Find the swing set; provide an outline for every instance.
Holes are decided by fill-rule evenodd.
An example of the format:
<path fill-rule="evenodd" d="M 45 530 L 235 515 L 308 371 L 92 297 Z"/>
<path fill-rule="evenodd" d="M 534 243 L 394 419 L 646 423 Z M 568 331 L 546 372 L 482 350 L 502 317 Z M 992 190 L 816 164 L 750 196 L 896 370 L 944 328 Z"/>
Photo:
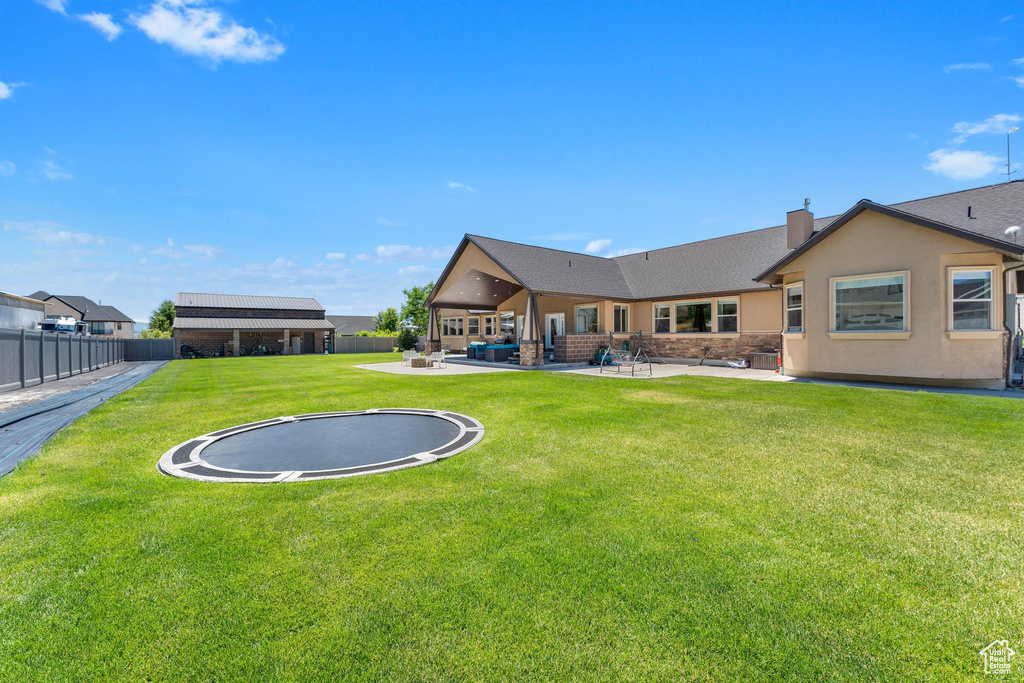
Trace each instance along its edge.
<path fill-rule="evenodd" d="M 624 368 L 629 368 L 631 376 L 635 376 L 638 366 L 643 373 L 643 366 L 647 365 L 647 373 L 653 377 L 653 362 L 663 363 L 665 362 L 651 345 L 644 338 L 642 331 L 628 333 L 628 338 L 623 341 L 617 350 L 615 346 L 614 332 L 609 332 L 609 343 L 601 355 L 600 364 L 600 372 L 603 373 L 604 366 L 615 367 L 617 374 Z M 652 356 L 657 360 L 652 360 Z"/>

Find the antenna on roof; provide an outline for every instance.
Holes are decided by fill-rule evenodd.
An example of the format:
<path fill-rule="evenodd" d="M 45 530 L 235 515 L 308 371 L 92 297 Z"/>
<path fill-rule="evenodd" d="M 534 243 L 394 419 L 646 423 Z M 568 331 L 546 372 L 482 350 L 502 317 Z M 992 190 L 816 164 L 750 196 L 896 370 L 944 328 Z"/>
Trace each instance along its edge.
<path fill-rule="evenodd" d="M 1007 182 L 1011 182 L 1011 175 L 1016 172 L 1011 170 L 1010 141 L 1010 135 L 1015 132 L 1019 130 L 1019 126 L 1015 126 L 1009 130 L 1006 135 L 1007 137 L 1007 159 L 1006 168 Z"/>

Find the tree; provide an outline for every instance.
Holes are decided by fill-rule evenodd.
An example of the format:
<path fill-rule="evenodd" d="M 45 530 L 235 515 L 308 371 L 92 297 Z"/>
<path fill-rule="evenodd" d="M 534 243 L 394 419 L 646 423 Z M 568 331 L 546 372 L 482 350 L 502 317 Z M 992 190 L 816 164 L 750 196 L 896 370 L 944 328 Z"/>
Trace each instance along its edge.
<path fill-rule="evenodd" d="M 397 346 L 401 351 L 415 349 L 418 339 L 415 331 L 407 327 L 399 331 L 397 338 Z"/>
<path fill-rule="evenodd" d="M 408 321 L 416 330 L 418 334 L 425 334 L 429 317 L 425 302 L 434 286 L 434 282 L 432 281 L 425 286 L 414 286 L 407 290 L 403 290 L 406 300 L 401 309 L 401 318 L 403 322 Z"/>
<path fill-rule="evenodd" d="M 175 308 L 173 302 L 169 300 L 164 300 L 153 312 L 150 317 L 148 330 L 144 331 L 142 335 L 145 338 L 168 338 L 172 336 L 173 324 L 175 316 Z"/>
<path fill-rule="evenodd" d="M 378 313 L 375 317 L 375 330 L 382 332 L 389 332 L 393 333 L 397 331 L 399 326 L 400 320 L 399 315 L 395 308 L 390 307 Z"/>

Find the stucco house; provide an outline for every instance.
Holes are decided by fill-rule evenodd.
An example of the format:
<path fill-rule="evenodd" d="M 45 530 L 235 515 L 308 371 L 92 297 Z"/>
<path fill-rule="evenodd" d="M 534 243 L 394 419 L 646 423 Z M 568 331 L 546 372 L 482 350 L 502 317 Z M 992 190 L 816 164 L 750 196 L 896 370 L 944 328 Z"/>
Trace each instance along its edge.
<path fill-rule="evenodd" d="M 1013 371 L 1019 293 L 1024 292 L 1024 238 L 1007 229 L 1024 221 L 1024 182 L 1016 181 L 885 206 L 863 199 L 842 215 L 817 218 L 806 208 L 790 212 L 784 225 L 613 258 L 606 258 L 466 234 L 426 301 L 431 311 L 427 350 L 449 346 L 455 351 L 476 340 L 510 339 L 519 345 L 521 364 L 542 366 L 547 356 L 557 362 L 584 362 L 613 335 L 639 331 L 664 359 L 730 359 L 781 349 L 784 373 L 793 375 L 998 388 L 1006 385 Z"/>
<path fill-rule="evenodd" d="M 222 356 L 252 355 L 255 349 L 270 355 L 285 354 L 320 354 L 324 352 L 326 335 L 335 328 L 325 317 L 324 307 L 315 299 L 308 298 L 179 292 L 176 296 L 173 329 L 175 357 L 181 357 L 181 347 L 186 344 L 201 353 Z"/>

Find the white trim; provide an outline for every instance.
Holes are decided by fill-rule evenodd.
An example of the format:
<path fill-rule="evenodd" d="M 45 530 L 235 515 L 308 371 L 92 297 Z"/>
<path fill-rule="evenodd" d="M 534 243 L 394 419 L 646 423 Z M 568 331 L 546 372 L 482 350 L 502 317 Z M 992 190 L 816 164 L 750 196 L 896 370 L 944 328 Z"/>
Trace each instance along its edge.
<path fill-rule="evenodd" d="M 851 275 L 835 276 L 829 278 L 829 308 L 830 316 L 828 328 L 830 338 L 837 338 L 854 339 L 860 337 L 852 337 L 849 335 L 869 335 L 863 338 L 871 338 L 877 334 L 879 339 L 909 338 L 911 330 L 910 322 L 911 318 L 911 271 L 907 269 L 895 271 Z M 841 281 L 862 280 L 897 276 L 903 277 L 903 330 L 874 330 L 852 331 L 839 331 L 835 329 L 835 319 L 836 315 L 835 306 L 836 283 Z M 905 337 L 892 336 L 905 334 Z M 840 337 L 833 337 L 833 335 L 840 335 Z"/>
<path fill-rule="evenodd" d="M 673 312 L 671 303 L 663 302 L 652 302 L 652 334 L 667 334 L 671 333 L 673 322 Z M 657 315 L 657 306 L 663 306 L 668 309 L 668 313 L 667 317 L 661 319 L 667 320 L 669 329 L 667 332 L 657 332 L 657 322 L 659 318 Z"/>
<path fill-rule="evenodd" d="M 613 312 L 612 329 L 613 333 L 625 333 L 630 331 L 631 317 L 631 305 L 628 303 L 617 303 L 613 301 L 612 304 L 612 314 Z M 626 329 L 622 330 L 615 330 L 616 322 L 616 309 L 625 307 L 626 315 Z"/>
<path fill-rule="evenodd" d="M 600 306 L 598 302 L 592 302 L 594 303 L 575 304 L 573 308 L 573 329 L 575 334 L 600 334 Z M 595 308 L 594 332 L 580 332 L 577 327 L 578 311 L 579 308 Z"/>
<path fill-rule="evenodd" d="M 740 330 L 740 296 L 734 297 L 723 297 L 714 299 L 713 304 L 714 321 L 713 326 L 714 333 L 729 334 L 738 334 Z M 723 317 L 736 317 L 736 331 L 721 332 L 719 329 L 719 318 L 724 316 L 719 312 L 719 306 L 723 303 L 728 303 L 735 302 L 736 310 L 736 314 L 727 314 Z"/>
<path fill-rule="evenodd" d="M 1001 338 L 1006 333 L 1002 330 L 946 330 L 946 337 L 952 340 L 988 340 Z"/>
<path fill-rule="evenodd" d="M 858 332 L 854 331 L 844 332 L 842 331 L 838 332 L 832 331 L 827 334 L 833 340 L 859 340 L 857 341 L 870 340 L 882 341 L 889 340 L 905 340 L 911 337 L 911 331 L 870 331 Z"/>
<path fill-rule="evenodd" d="M 947 336 L 952 339 L 987 338 L 965 336 L 960 333 L 997 332 L 1001 335 L 1003 331 L 996 327 L 997 316 L 1000 312 L 997 308 L 997 267 L 990 265 L 981 265 L 977 266 L 947 266 L 947 289 L 946 304 L 947 326 Z M 990 328 L 981 329 L 955 329 L 954 324 L 953 309 L 955 301 L 954 296 L 953 279 L 956 272 L 989 272 L 990 278 L 989 313 Z M 983 298 L 975 301 L 985 301 Z"/>

